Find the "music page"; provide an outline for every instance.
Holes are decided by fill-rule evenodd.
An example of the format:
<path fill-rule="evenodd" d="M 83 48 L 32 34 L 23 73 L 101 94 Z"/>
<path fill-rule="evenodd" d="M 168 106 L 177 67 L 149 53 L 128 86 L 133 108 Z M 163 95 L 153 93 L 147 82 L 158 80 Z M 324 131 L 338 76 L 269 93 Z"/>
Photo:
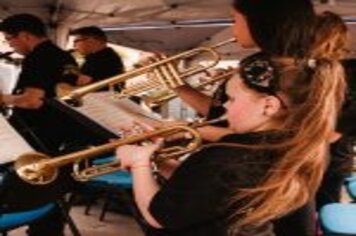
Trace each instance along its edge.
<path fill-rule="evenodd" d="M 19 135 L 15 129 L 11 126 L 3 115 L 0 115 L 0 164 L 3 164 L 11 162 L 15 160 L 22 154 L 30 152 L 34 152 L 34 149 Z"/>
<path fill-rule="evenodd" d="M 94 121 L 106 129 L 114 133 L 119 135 L 122 129 L 131 127 L 135 121 L 138 121 L 154 127 L 157 123 L 161 122 L 161 117 L 157 114 L 144 109 L 139 105 L 127 98 L 121 98 L 119 99 L 115 98 L 112 92 L 97 92 L 88 94 L 83 97 L 83 106 L 71 108 Z"/>

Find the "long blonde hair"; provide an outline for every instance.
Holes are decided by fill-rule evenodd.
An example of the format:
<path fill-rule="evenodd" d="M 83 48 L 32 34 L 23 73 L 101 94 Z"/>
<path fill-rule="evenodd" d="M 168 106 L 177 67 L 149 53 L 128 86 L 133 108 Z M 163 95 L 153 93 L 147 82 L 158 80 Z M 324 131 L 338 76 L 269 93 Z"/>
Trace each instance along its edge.
<path fill-rule="evenodd" d="M 337 60 L 341 60 L 346 56 L 347 52 L 347 44 L 348 36 L 347 31 L 348 31 L 347 27 L 342 18 L 338 15 L 330 11 L 326 11 L 317 16 L 316 27 L 317 30 L 312 48 L 313 49 L 310 56 L 312 58 L 318 58 L 322 57 L 327 58 L 331 58 Z"/>
<path fill-rule="evenodd" d="M 274 66 L 278 72 L 280 90 L 288 99 L 288 110 L 284 116 L 281 130 L 290 131 L 293 135 L 276 145 L 269 146 L 270 149 L 277 150 L 281 155 L 278 160 L 269 171 L 263 182 L 255 188 L 239 190 L 232 200 L 232 204 L 242 200 L 248 201 L 246 205 L 232 216 L 232 222 L 231 232 L 238 230 L 243 226 L 262 223 L 282 216 L 302 206 L 312 199 L 321 180 L 327 163 L 326 154 L 331 134 L 335 129 L 337 115 L 343 101 L 345 90 L 345 85 L 343 69 L 339 61 L 326 59 L 304 61 L 282 58 L 273 58 Z M 266 147 L 263 143 L 261 147 Z"/>

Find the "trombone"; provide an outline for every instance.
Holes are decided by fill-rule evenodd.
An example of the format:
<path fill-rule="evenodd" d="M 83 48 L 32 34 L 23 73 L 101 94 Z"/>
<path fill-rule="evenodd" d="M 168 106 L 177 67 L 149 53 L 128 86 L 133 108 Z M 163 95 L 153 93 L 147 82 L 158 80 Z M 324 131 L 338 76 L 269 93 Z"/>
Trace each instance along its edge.
<path fill-rule="evenodd" d="M 161 59 L 146 66 L 141 67 L 116 76 L 111 77 L 101 81 L 79 88 L 60 98 L 60 99 L 69 104 L 75 106 L 81 106 L 81 97 L 88 93 L 93 92 L 106 87 L 126 82 L 131 79 L 137 78 L 138 76 L 152 72 L 154 75 L 154 79 L 141 84 L 133 89 L 125 88 L 120 92 L 119 96 L 122 97 L 134 96 L 147 91 L 164 87 L 169 90 L 180 86 L 184 84 L 184 79 L 192 75 L 199 73 L 215 66 L 220 61 L 220 56 L 216 50 L 218 48 L 237 41 L 234 37 L 209 47 L 200 47 L 176 55 L 171 57 Z M 178 69 L 179 62 L 190 59 L 196 56 L 205 54 L 211 57 L 210 63 L 207 66 L 197 65 L 181 70 Z"/>
<path fill-rule="evenodd" d="M 225 116 L 220 118 L 204 122 L 194 123 L 190 125 L 177 125 L 159 129 L 145 133 L 131 136 L 126 138 L 105 144 L 58 157 L 52 158 L 41 153 L 30 153 L 21 155 L 16 161 L 14 165 L 14 168 L 19 177 L 26 182 L 35 185 L 44 185 L 53 182 L 57 177 L 59 173 L 59 168 L 68 164 L 73 164 L 73 177 L 79 181 L 85 181 L 91 178 L 120 170 L 120 163 L 118 160 L 113 162 L 94 166 L 89 166 L 89 159 L 113 151 L 118 147 L 123 145 L 139 143 L 146 141 L 154 137 L 168 137 L 175 134 L 184 132 L 189 134 L 192 140 L 183 146 L 179 146 L 179 145 L 163 148 L 157 151 L 151 160 L 156 163 L 167 159 L 174 158 L 190 153 L 196 150 L 200 147 L 202 141 L 199 133 L 195 128 L 211 124 L 225 120 Z M 85 169 L 80 169 L 78 168 L 83 161 L 85 161 Z"/>

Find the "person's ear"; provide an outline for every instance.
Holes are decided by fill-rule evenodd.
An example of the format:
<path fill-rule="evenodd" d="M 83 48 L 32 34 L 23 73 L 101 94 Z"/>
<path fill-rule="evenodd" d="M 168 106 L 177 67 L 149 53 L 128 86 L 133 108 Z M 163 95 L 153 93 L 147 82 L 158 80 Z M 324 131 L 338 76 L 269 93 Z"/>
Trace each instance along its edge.
<path fill-rule="evenodd" d="M 264 108 L 264 112 L 263 114 L 267 116 L 272 116 L 277 113 L 280 109 L 281 108 L 281 104 L 279 100 L 274 96 L 268 96 L 266 97 L 265 98 Z"/>

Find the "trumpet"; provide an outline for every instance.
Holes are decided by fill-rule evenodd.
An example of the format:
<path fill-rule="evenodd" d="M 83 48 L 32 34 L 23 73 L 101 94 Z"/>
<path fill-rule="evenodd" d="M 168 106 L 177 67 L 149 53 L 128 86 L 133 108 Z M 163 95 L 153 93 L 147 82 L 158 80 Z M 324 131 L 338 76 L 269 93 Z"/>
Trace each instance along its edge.
<path fill-rule="evenodd" d="M 230 43 L 236 42 L 236 38 L 232 38 L 209 47 L 200 47 L 178 54 L 174 56 L 161 59 L 150 64 L 127 72 L 116 76 L 111 77 L 101 81 L 79 88 L 60 98 L 60 99 L 69 104 L 75 106 L 79 106 L 82 104 L 81 97 L 88 93 L 110 86 L 123 83 L 142 75 L 153 72 L 153 79 L 134 87 L 136 89 L 125 88 L 120 92 L 119 97 L 124 97 L 135 96 L 143 92 L 164 87 L 167 89 L 173 89 L 184 84 L 184 79 L 190 76 L 204 71 L 215 66 L 220 61 L 220 56 L 216 49 Z M 177 69 L 179 62 L 190 59 L 196 56 L 205 54 L 211 58 L 210 63 L 204 66 L 200 65 L 196 65 L 182 70 Z"/>
<path fill-rule="evenodd" d="M 163 90 L 158 93 L 153 95 L 145 96 L 142 99 L 145 104 L 150 108 L 158 106 L 162 104 L 163 103 L 167 102 L 172 99 L 176 98 L 178 95 L 174 91 L 170 90 Z M 194 88 L 199 90 L 204 88 L 208 85 L 210 85 L 220 81 L 229 79 L 233 75 L 236 73 L 237 69 L 235 68 L 230 68 L 223 72 L 223 73 L 206 80 L 206 81 L 201 82 L 198 86 L 194 87 Z"/>
<path fill-rule="evenodd" d="M 162 148 L 156 152 L 152 159 L 155 163 L 163 161 L 167 159 L 174 158 L 190 153 L 196 150 L 200 147 L 202 141 L 199 133 L 195 128 L 211 124 L 225 120 L 225 116 L 220 118 L 204 122 L 193 123 L 189 125 L 177 125 L 163 128 L 141 134 L 129 136 L 129 137 L 105 144 L 65 155 L 53 158 L 41 153 L 30 153 L 21 155 L 16 161 L 14 165 L 14 168 L 19 177 L 26 182 L 35 185 L 44 185 L 53 182 L 57 177 L 59 173 L 59 168 L 68 164 L 73 164 L 73 177 L 79 181 L 85 181 L 91 178 L 121 170 L 119 160 L 104 164 L 94 166 L 90 166 L 89 161 L 90 159 L 109 152 L 113 152 L 118 147 L 123 145 L 140 143 L 149 140 L 154 137 L 168 137 L 175 134 L 184 132 L 189 134 L 191 138 L 189 142 L 183 146 L 174 146 Z M 85 168 L 83 169 L 78 168 L 85 160 Z"/>

